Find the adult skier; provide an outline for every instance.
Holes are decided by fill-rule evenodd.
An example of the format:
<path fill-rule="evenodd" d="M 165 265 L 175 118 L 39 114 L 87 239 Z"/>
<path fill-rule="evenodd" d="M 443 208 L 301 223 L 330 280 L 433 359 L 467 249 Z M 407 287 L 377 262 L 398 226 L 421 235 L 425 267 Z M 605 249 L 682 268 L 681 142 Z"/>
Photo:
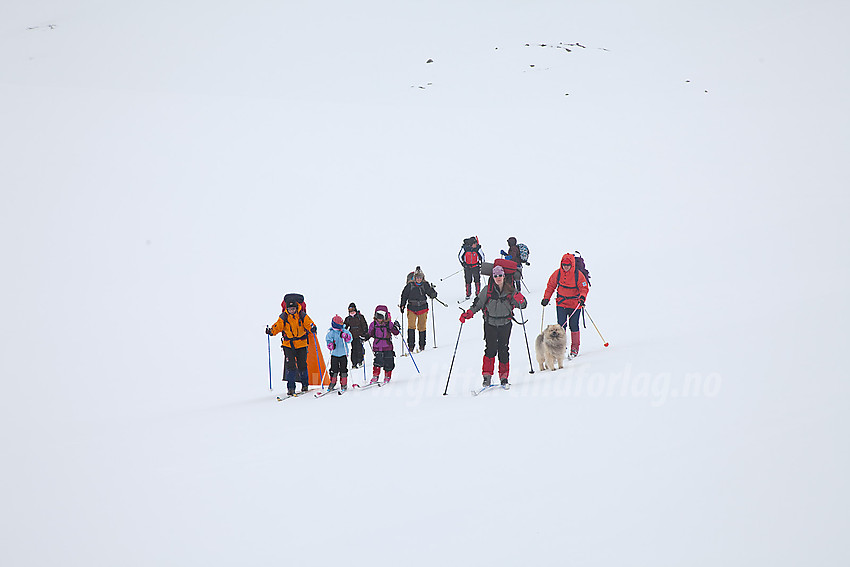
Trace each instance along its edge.
<path fill-rule="evenodd" d="M 409 351 L 414 352 L 416 333 L 418 329 L 419 351 L 424 350 L 426 345 L 426 332 L 428 312 L 428 298 L 437 298 L 437 293 L 431 284 L 425 280 L 425 274 L 418 265 L 408 281 L 402 291 L 399 305 L 402 315 L 407 307 L 408 330 L 407 342 Z"/>
<path fill-rule="evenodd" d="M 476 312 L 483 310 L 484 324 L 485 348 L 482 367 L 483 385 L 490 386 L 494 370 L 496 355 L 499 359 L 498 375 L 502 386 L 509 386 L 509 341 L 512 328 L 512 314 L 515 307 L 524 309 L 528 303 L 520 291 L 514 289 L 511 278 L 505 278 L 505 270 L 498 265 L 493 268 L 492 275 L 486 287 L 478 294 L 469 310 L 461 314 L 460 321 L 462 323 L 472 318 Z"/>
<path fill-rule="evenodd" d="M 480 294 L 480 288 L 481 266 L 485 259 L 480 243 L 477 236 L 474 236 L 464 239 L 463 244 L 458 254 L 458 259 L 464 269 L 466 300 L 470 299 L 472 284 L 474 282 L 476 295 Z"/>
<path fill-rule="evenodd" d="M 557 296 L 556 300 L 558 324 L 566 328 L 568 322 L 571 335 L 571 344 L 569 358 L 575 358 L 579 353 L 580 342 L 579 319 L 589 291 L 589 283 L 583 272 L 576 268 L 576 260 L 573 254 L 566 253 L 562 257 L 559 269 L 553 272 L 548 281 L 541 304 L 545 307 L 549 302 L 552 295 L 557 288 Z"/>
<path fill-rule="evenodd" d="M 303 392 L 307 392 L 309 387 L 307 362 L 309 338 L 309 333 L 315 334 L 317 329 L 316 325 L 306 313 L 306 309 L 303 302 L 303 297 L 296 294 L 288 294 L 282 303 L 283 311 L 276 322 L 270 327 L 266 327 L 266 333 L 271 336 L 281 334 L 281 345 L 285 355 L 284 376 L 287 382 L 288 395 L 294 395 L 296 387 L 296 377 L 301 383 Z"/>

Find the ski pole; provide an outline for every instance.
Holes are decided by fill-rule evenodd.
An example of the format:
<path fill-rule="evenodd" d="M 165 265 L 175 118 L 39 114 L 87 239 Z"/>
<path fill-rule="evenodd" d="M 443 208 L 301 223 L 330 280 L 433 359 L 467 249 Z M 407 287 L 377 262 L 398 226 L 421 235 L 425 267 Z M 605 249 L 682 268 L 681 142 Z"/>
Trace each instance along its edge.
<path fill-rule="evenodd" d="M 540 331 L 542 334 L 543 330 L 545 317 L 545 310 L 546 306 L 543 306 L 543 308 L 541 314 L 541 327 Z"/>
<path fill-rule="evenodd" d="M 565 322 L 562 326 L 565 330 L 568 328 L 570 319 L 581 306 L 577 305 L 573 310 L 567 317 Z"/>
<path fill-rule="evenodd" d="M 592 318 L 587 310 L 586 306 L 585 305 L 584 311 L 596 330 L 603 342 L 603 347 L 608 347 L 609 343 L 605 341 L 605 340 Z"/>
<path fill-rule="evenodd" d="M 432 298 L 445 307 L 448 307 L 448 305 L 437 298 L 435 297 L 436 298 Z"/>
<path fill-rule="evenodd" d="M 527 337 L 527 332 L 525 327 L 525 323 L 523 310 L 524 309 L 520 308 L 521 318 L 521 326 L 522 326 L 526 344 L 530 369 L 529 373 L 534 374 L 532 359 L 531 360 L 530 350 Z"/>
<path fill-rule="evenodd" d="M 463 323 L 460 324 L 459 330 L 455 348 L 451 362 L 446 384 L 445 389 L 443 395 L 447 395 L 447 392 L 451 375 L 452 370 L 456 355 L 463 325 Z M 463 313 L 465 311 L 461 308 L 460 308 Z"/>
<path fill-rule="evenodd" d="M 435 298 L 432 298 L 432 309 L 431 313 L 432 323 L 432 328 L 434 340 L 434 346 L 435 350 L 437 348 L 436 329 L 435 318 L 434 307 L 433 302 Z"/>
<path fill-rule="evenodd" d="M 463 268 L 461 268 L 461 269 L 451 274 L 440 279 L 440 281 L 441 281 L 445 280 L 463 271 Z"/>
<path fill-rule="evenodd" d="M 270 336 L 267 332 L 268 353 L 269 367 L 269 384 L 270 390 L 273 390 L 272 381 L 272 363 L 270 347 Z M 266 327 L 268 332 L 269 327 Z"/>
<path fill-rule="evenodd" d="M 408 354 L 410 357 L 416 369 L 417 373 L 421 374 L 416 363 L 414 358 L 408 347 L 406 342 L 403 337 L 400 337 L 401 341 L 404 346 L 405 350 L 407 350 Z"/>

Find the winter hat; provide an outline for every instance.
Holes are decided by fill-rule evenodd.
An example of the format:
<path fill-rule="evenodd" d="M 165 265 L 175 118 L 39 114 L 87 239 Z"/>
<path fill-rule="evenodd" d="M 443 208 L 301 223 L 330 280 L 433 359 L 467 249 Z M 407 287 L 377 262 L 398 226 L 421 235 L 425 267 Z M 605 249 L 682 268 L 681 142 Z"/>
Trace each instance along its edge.
<path fill-rule="evenodd" d="M 492 272 L 492 276 L 504 276 L 505 274 L 504 270 L 502 266 L 497 265 L 493 267 Z"/>
<path fill-rule="evenodd" d="M 349 310 L 352 310 L 357 311 L 357 308 L 354 302 L 351 302 L 348 307 Z"/>
<path fill-rule="evenodd" d="M 384 305 L 377 305 L 375 312 L 375 318 L 388 319 L 388 315 L 389 315 L 387 307 Z"/>
<path fill-rule="evenodd" d="M 339 315 L 335 315 L 332 319 L 332 323 L 331 324 L 334 329 L 342 329 L 343 327 L 343 320 Z"/>
<path fill-rule="evenodd" d="M 421 267 L 417 266 L 413 274 L 414 278 L 421 277 L 424 281 L 425 277 L 424 273 L 421 269 Z"/>
<path fill-rule="evenodd" d="M 508 237 L 507 243 L 510 245 L 508 246 L 513 246 L 517 244 L 517 240 L 515 237 L 511 237 L 509 239 Z"/>

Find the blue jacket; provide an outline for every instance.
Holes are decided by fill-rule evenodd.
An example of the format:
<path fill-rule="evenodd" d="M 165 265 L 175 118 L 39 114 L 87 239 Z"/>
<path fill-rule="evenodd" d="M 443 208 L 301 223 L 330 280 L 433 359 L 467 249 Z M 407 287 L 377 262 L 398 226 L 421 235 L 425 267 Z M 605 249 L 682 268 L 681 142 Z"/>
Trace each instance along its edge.
<path fill-rule="evenodd" d="M 348 345 L 352 339 L 351 335 L 346 326 L 341 329 L 330 328 L 327 333 L 325 339 L 330 352 L 331 356 L 348 356 L 349 352 Z"/>

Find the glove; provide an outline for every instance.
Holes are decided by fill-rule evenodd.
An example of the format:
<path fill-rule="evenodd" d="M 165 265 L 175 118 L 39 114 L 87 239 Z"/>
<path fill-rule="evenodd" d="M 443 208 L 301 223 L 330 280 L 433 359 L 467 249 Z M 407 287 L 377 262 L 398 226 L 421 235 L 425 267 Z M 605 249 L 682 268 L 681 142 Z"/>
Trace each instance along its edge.
<path fill-rule="evenodd" d="M 271 331 L 270 327 L 267 326 L 265 329 L 265 333 L 270 336 L 272 335 L 272 331 Z"/>
<path fill-rule="evenodd" d="M 403 305 L 400 305 L 399 307 L 400 309 L 400 311 L 403 315 L 405 308 Z"/>
<path fill-rule="evenodd" d="M 312 324 L 311 327 L 311 333 L 316 334 L 317 330 L 317 328 L 315 324 Z"/>
<path fill-rule="evenodd" d="M 500 250 L 500 254 L 503 256 L 508 256 L 507 252 L 503 251 L 505 250 Z"/>
<path fill-rule="evenodd" d="M 525 264 L 526 266 L 530 266 L 530 263 L 526 261 Z"/>
<path fill-rule="evenodd" d="M 541 300 L 541 305 L 545 307 L 546 306 L 548 305 L 549 301 L 550 300 L 545 298 Z"/>
<path fill-rule="evenodd" d="M 579 299 L 579 304 L 580 306 L 584 306 L 585 305 L 585 301 L 586 297 L 584 296 L 580 296 Z"/>
<path fill-rule="evenodd" d="M 519 303 L 521 304 L 525 299 L 521 292 L 516 292 L 514 295 L 514 299 Z"/>
<path fill-rule="evenodd" d="M 399 322 L 398 321 L 394 321 L 393 326 L 396 331 L 400 331 L 401 327 Z"/>
<path fill-rule="evenodd" d="M 331 341 L 328 341 L 327 344 L 327 349 L 331 351 L 335 349 L 335 343 Z"/>
<path fill-rule="evenodd" d="M 467 310 L 460 315 L 459 321 L 462 323 L 473 318 L 474 314 L 471 310 Z"/>

